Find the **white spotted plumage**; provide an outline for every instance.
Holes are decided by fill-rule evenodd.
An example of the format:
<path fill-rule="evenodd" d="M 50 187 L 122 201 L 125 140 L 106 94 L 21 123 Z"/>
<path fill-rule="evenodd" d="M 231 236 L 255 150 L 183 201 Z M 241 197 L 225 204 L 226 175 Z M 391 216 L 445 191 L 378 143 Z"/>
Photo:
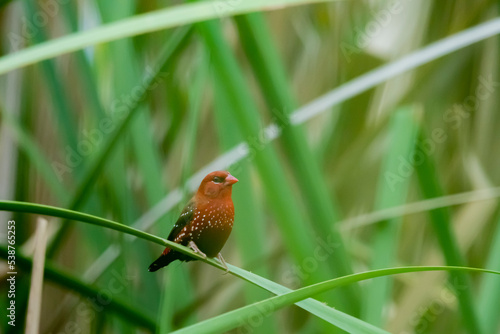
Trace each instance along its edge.
<path fill-rule="evenodd" d="M 211 257 L 218 255 L 230 234 L 233 225 L 234 209 L 231 197 L 232 185 L 239 181 L 227 172 L 223 171 L 218 171 L 209 174 L 203 179 L 197 192 L 185 208 L 168 237 L 168 240 L 190 247 Z M 155 271 L 171 262 L 175 260 L 187 261 L 191 260 L 184 255 L 167 247 L 159 258 L 149 268 L 150 271 Z"/>

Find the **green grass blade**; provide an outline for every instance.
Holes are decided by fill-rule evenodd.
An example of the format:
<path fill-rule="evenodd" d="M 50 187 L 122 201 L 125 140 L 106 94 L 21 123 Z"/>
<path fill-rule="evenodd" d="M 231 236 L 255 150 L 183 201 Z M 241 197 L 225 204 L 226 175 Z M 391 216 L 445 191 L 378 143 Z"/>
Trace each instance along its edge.
<path fill-rule="evenodd" d="M 0 201 L 0 210 L 5 211 L 30 213 L 62 218 L 89 223 L 95 225 L 109 228 L 136 236 L 166 246 L 179 247 L 179 245 L 166 240 L 141 231 L 137 229 L 99 217 L 88 214 L 52 206 L 26 202 L 8 201 Z"/>
<path fill-rule="evenodd" d="M 500 310 L 500 282 L 492 279 L 488 276 L 483 278 L 479 292 L 477 308 L 479 321 L 483 331 L 483 333 L 491 333 L 498 332 L 500 325 L 500 319 L 498 316 L 498 310 Z M 486 268 L 493 270 L 500 270 L 500 217 L 497 218 L 496 230 L 493 237 L 488 259 L 486 263 Z"/>
<path fill-rule="evenodd" d="M 182 183 L 184 184 L 193 172 L 194 159 L 197 151 L 197 135 L 200 130 L 199 126 L 201 115 L 202 106 L 206 86 L 208 82 L 209 63 L 203 47 L 199 48 L 197 57 L 196 70 L 194 70 L 192 87 L 189 93 L 189 100 L 187 120 L 187 135 L 185 139 L 185 145 L 182 166 L 183 164 L 182 175 Z"/>
<path fill-rule="evenodd" d="M 310 298 L 296 303 L 297 306 L 300 307 L 314 315 L 337 327 L 350 333 L 362 333 L 371 334 L 376 333 L 383 334 L 387 334 L 388 332 L 340 311 L 333 307 L 329 307 L 315 299 Z M 230 265 L 231 271 L 251 282 L 277 295 L 285 294 L 294 291 L 290 289 L 269 280 L 237 267 Z"/>
<path fill-rule="evenodd" d="M 292 124 L 298 124 L 302 123 L 340 103 L 360 94 L 392 78 L 435 60 L 446 55 L 498 34 L 500 33 L 500 17 L 477 25 L 428 45 L 397 60 L 379 67 L 343 84 L 335 89 L 305 105 L 293 113 L 291 118 Z"/>
<path fill-rule="evenodd" d="M 184 141 L 185 143 L 183 152 L 182 171 L 181 179 L 183 184 L 192 170 L 194 158 L 197 151 L 196 139 L 199 131 L 199 125 L 205 86 L 208 73 L 208 68 L 203 50 L 198 50 L 197 57 L 198 61 L 195 66 L 192 88 L 189 93 L 189 101 L 187 119 L 187 132 Z M 159 325 L 157 333 L 167 333 L 180 326 L 174 323 L 174 317 L 166 317 L 165 314 L 175 315 L 175 312 L 180 310 L 196 302 L 196 293 L 191 281 L 186 267 L 183 266 L 170 269 L 164 282 L 165 286 L 176 286 L 174 290 L 168 290 L 163 293 L 160 302 L 161 306 L 157 315 Z M 196 313 L 192 312 L 195 314 L 188 319 L 188 324 L 196 319 Z"/>
<path fill-rule="evenodd" d="M 389 146 L 382 165 L 377 188 L 375 210 L 380 210 L 405 204 L 410 181 L 409 177 L 401 175 L 401 159 L 408 159 L 412 153 L 417 133 L 417 129 L 414 119 L 413 107 L 403 107 L 392 115 L 389 127 Z M 399 237 L 399 233 L 401 222 L 399 218 L 379 223 L 373 236 L 371 248 L 373 252 L 371 265 L 372 269 L 386 268 L 398 262 L 396 257 Z M 375 279 L 368 283 L 362 318 L 368 322 L 377 326 L 383 326 L 385 322 L 382 312 L 390 296 L 392 289 L 392 283 L 389 277 Z"/>
<path fill-rule="evenodd" d="M 346 219 L 341 222 L 344 230 L 348 230 L 382 222 L 391 219 L 407 215 L 415 214 L 436 209 L 464 204 L 498 198 L 500 197 L 500 187 L 489 188 L 433 198 L 406 204 L 391 208 L 374 211 L 369 213 Z"/>
<path fill-rule="evenodd" d="M 108 173 L 113 173 L 111 186 L 112 190 L 118 198 L 116 212 L 125 212 L 129 214 L 122 222 L 130 225 L 138 214 L 140 203 L 144 203 L 148 207 L 155 204 L 162 197 L 166 190 L 160 159 L 159 151 L 151 130 L 151 112 L 148 103 L 139 103 L 145 100 L 147 90 L 152 94 L 157 87 L 162 87 L 163 76 L 162 69 L 167 61 L 166 53 L 163 49 L 158 58 L 154 57 L 155 67 L 147 66 L 145 70 L 141 52 L 136 49 L 131 38 L 111 42 L 103 47 L 103 56 L 99 58 L 102 65 L 112 71 L 112 101 L 124 101 L 123 97 L 128 97 L 127 104 L 136 115 L 132 120 L 127 131 L 120 144 L 123 154 L 114 154 L 114 163 L 107 166 Z M 156 311 L 153 301 L 157 299 L 159 286 L 155 277 L 144 270 L 140 270 L 140 279 L 147 288 L 139 292 L 128 290 L 134 300 L 143 305 L 145 311 L 151 313 Z M 101 18 L 106 23 L 125 18 L 134 14 L 136 5 L 134 1 L 122 1 L 119 9 L 112 3 L 105 1 L 98 2 Z M 149 247 L 143 244 L 138 244 L 138 249 L 132 250 L 128 247 L 128 242 L 122 238 L 122 249 L 120 261 L 124 267 L 133 270 L 140 261 L 137 253 L 147 254 Z M 127 169 L 120 166 L 127 166 L 128 155 L 132 156 L 137 169 L 135 174 L 141 182 L 141 196 L 145 199 L 139 202 L 136 195 L 128 189 L 126 183 L 122 181 L 127 179 Z M 138 107 L 130 106 L 129 100 L 134 100 Z M 123 140 L 131 142 L 130 148 Z M 130 261 L 133 257 L 137 261 Z M 143 268 L 148 265 L 144 263 Z"/>
<path fill-rule="evenodd" d="M 237 222 L 232 229 L 241 258 L 242 266 L 247 267 L 260 276 L 270 277 L 272 265 L 269 260 L 271 248 L 267 232 L 269 228 L 266 223 L 266 218 L 258 199 L 256 185 L 252 182 L 240 182 L 233 190 L 232 196 L 235 208 Z M 242 135 L 232 115 L 232 111 L 221 83 L 216 79 L 215 97 L 216 107 L 214 111 L 215 115 L 219 139 L 222 148 L 227 150 L 243 139 Z M 267 298 L 269 295 L 267 291 L 246 284 L 244 288 L 246 303 L 252 303 Z M 274 319 L 264 319 L 261 326 L 257 326 L 256 331 L 268 333 L 278 332 Z M 250 163 L 241 163 L 236 175 L 242 181 L 252 179 Z"/>
<path fill-rule="evenodd" d="M 465 262 L 453 233 L 450 212 L 445 208 L 431 210 L 429 213 L 431 221 L 443 255 L 447 265 L 451 266 L 455 265 L 462 266 Z M 477 334 L 481 333 L 475 308 L 472 295 L 472 284 L 468 277 L 462 272 L 452 272 L 450 275 L 450 282 L 456 290 L 464 325 L 471 334 Z M 421 164 L 416 164 L 415 167 L 422 193 L 425 198 L 432 198 L 439 197 L 443 195 L 435 164 L 431 155 L 426 155 Z M 421 132 L 418 139 L 422 141 L 426 139 Z"/>
<path fill-rule="evenodd" d="M 204 2 L 174 6 L 144 14 L 138 15 L 86 31 L 79 32 L 46 42 L 5 56 L 0 59 L 0 75 L 13 70 L 19 68 L 71 52 L 83 49 L 90 46 L 160 30 L 189 24 L 224 16 L 237 15 L 257 11 L 274 10 L 273 5 L 286 6 L 293 6 L 323 2 L 327 0 L 255 0 L 242 2 L 228 10 L 218 10 L 217 3 L 210 2 Z"/>
<path fill-rule="evenodd" d="M 77 63 L 77 68 L 80 80 L 89 110 L 97 119 L 101 119 L 105 114 L 99 95 L 99 83 L 96 79 L 95 74 L 92 69 L 91 64 L 89 59 L 83 50 L 75 52 L 74 56 Z M 63 18 L 72 34 L 78 31 L 78 18 L 74 4 L 70 3 L 65 5 L 60 6 Z"/>
<path fill-rule="evenodd" d="M 462 267 L 440 266 L 423 266 L 421 267 L 405 267 L 382 269 L 359 273 L 334 279 L 312 285 L 250 305 L 241 308 L 207 320 L 200 322 L 195 325 L 173 332 L 178 334 L 185 333 L 218 333 L 230 330 L 248 323 L 255 317 L 262 317 L 267 316 L 280 309 L 316 295 L 320 293 L 346 285 L 361 281 L 384 276 L 415 272 L 431 271 L 474 272 L 490 273 L 500 275 L 500 272 L 486 269 Z M 369 329 L 366 325 L 360 328 L 366 327 L 364 332 L 371 333 L 371 325 Z"/>
<path fill-rule="evenodd" d="M 13 117 L 7 111 L 2 111 L 0 113 L 12 132 L 14 138 L 19 146 L 25 153 L 31 163 L 40 174 L 45 181 L 48 187 L 51 188 L 56 198 L 62 203 L 64 202 L 68 195 L 67 191 L 59 181 L 50 165 L 49 161 L 46 158 L 38 145 Z"/>
<path fill-rule="evenodd" d="M 68 95 L 66 91 L 67 86 L 63 84 L 63 81 L 59 72 L 57 69 L 53 60 L 48 60 L 39 63 L 45 78 L 44 82 L 48 87 L 49 94 L 50 94 L 53 106 L 52 110 L 59 121 L 58 124 L 61 138 L 64 144 L 68 144 L 71 149 L 75 149 L 77 145 L 77 138 L 76 133 L 72 130 L 75 128 L 76 120 L 68 99 Z M 31 0 L 22 1 L 25 8 L 26 16 L 31 17 L 35 16 L 39 11 L 36 1 Z M 38 29 L 37 33 L 32 37 L 37 46 L 43 45 L 46 39 L 44 29 Z"/>

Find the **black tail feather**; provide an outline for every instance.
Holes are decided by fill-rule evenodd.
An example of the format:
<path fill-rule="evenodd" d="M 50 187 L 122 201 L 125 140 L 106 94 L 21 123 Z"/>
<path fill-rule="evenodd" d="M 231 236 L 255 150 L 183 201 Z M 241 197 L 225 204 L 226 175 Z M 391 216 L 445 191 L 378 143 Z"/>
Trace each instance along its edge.
<path fill-rule="evenodd" d="M 163 254 L 149 266 L 148 271 L 150 272 L 154 272 L 166 266 L 177 259 L 172 252 L 170 252 L 166 254 Z"/>

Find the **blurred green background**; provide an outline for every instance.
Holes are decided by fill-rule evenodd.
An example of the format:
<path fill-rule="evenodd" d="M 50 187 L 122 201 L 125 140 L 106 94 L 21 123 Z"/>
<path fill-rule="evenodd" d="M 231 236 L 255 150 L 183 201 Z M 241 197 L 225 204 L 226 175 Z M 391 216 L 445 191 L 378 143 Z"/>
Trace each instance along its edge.
<path fill-rule="evenodd" d="M 0 73 L 0 199 L 52 205 L 88 213 L 166 237 L 182 208 L 205 174 L 218 168 L 226 168 L 240 180 L 233 192 L 236 214 L 234 230 L 223 251 L 226 261 L 294 289 L 358 271 L 407 265 L 459 265 L 500 270 L 500 215 L 498 205 L 500 178 L 500 79 L 499 75 L 500 43 L 496 35 L 440 57 L 432 56 L 416 68 L 398 75 L 390 75 L 371 87 L 367 72 L 390 64 L 435 42 L 499 17 L 500 1 L 343 1 L 292 6 L 281 0 L 248 15 L 231 16 L 245 1 L 211 1 L 214 20 L 178 26 L 92 46 L 52 58 Z M 102 228 L 50 218 L 46 266 L 62 275 L 45 275 L 40 333 L 140 333 L 172 331 L 273 295 L 200 262 L 176 263 L 154 274 L 146 271 L 163 247 Z M 337 309 L 393 333 L 500 333 L 500 279 L 482 274 L 415 273 L 371 280 L 322 294 L 318 299 Z M 0 0 L 1 65 L 16 61 L 6 55 L 55 39 L 175 5 L 187 10 L 176 15 L 187 18 L 190 5 L 179 2 Z M 19 333 L 25 321 L 36 215 L 0 212 L 3 236 L 8 219 L 16 220 L 19 259 L 16 330 L 2 320 L 1 333 Z M 330 333 L 343 332 L 297 307 L 289 307 L 234 332 L 277 333 Z M 347 83 L 352 90 L 339 103 L 329 102 L 323 107 L 309 103 Z M 2 310 L 7 305 L 4 269 L 0 297 Z M 132 22 L 129 29 L 141 29 Z M 120 301 L 121 308 L 110 301 Z"/>

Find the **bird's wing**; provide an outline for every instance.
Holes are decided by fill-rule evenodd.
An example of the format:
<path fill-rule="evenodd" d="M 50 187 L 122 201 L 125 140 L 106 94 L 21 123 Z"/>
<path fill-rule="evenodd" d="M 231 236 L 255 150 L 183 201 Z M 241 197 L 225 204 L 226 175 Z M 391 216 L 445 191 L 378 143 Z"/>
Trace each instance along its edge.
<path fill-rule="evenodd" d="M 194 210 L 195 212 L 196 207 L 194 199 L 191 199 L 188 203 L 184 208 L 174 226 L 168 237 L 168 240 L 173 241 L 183 228 L 191 222 L 194 215 Z"/>

